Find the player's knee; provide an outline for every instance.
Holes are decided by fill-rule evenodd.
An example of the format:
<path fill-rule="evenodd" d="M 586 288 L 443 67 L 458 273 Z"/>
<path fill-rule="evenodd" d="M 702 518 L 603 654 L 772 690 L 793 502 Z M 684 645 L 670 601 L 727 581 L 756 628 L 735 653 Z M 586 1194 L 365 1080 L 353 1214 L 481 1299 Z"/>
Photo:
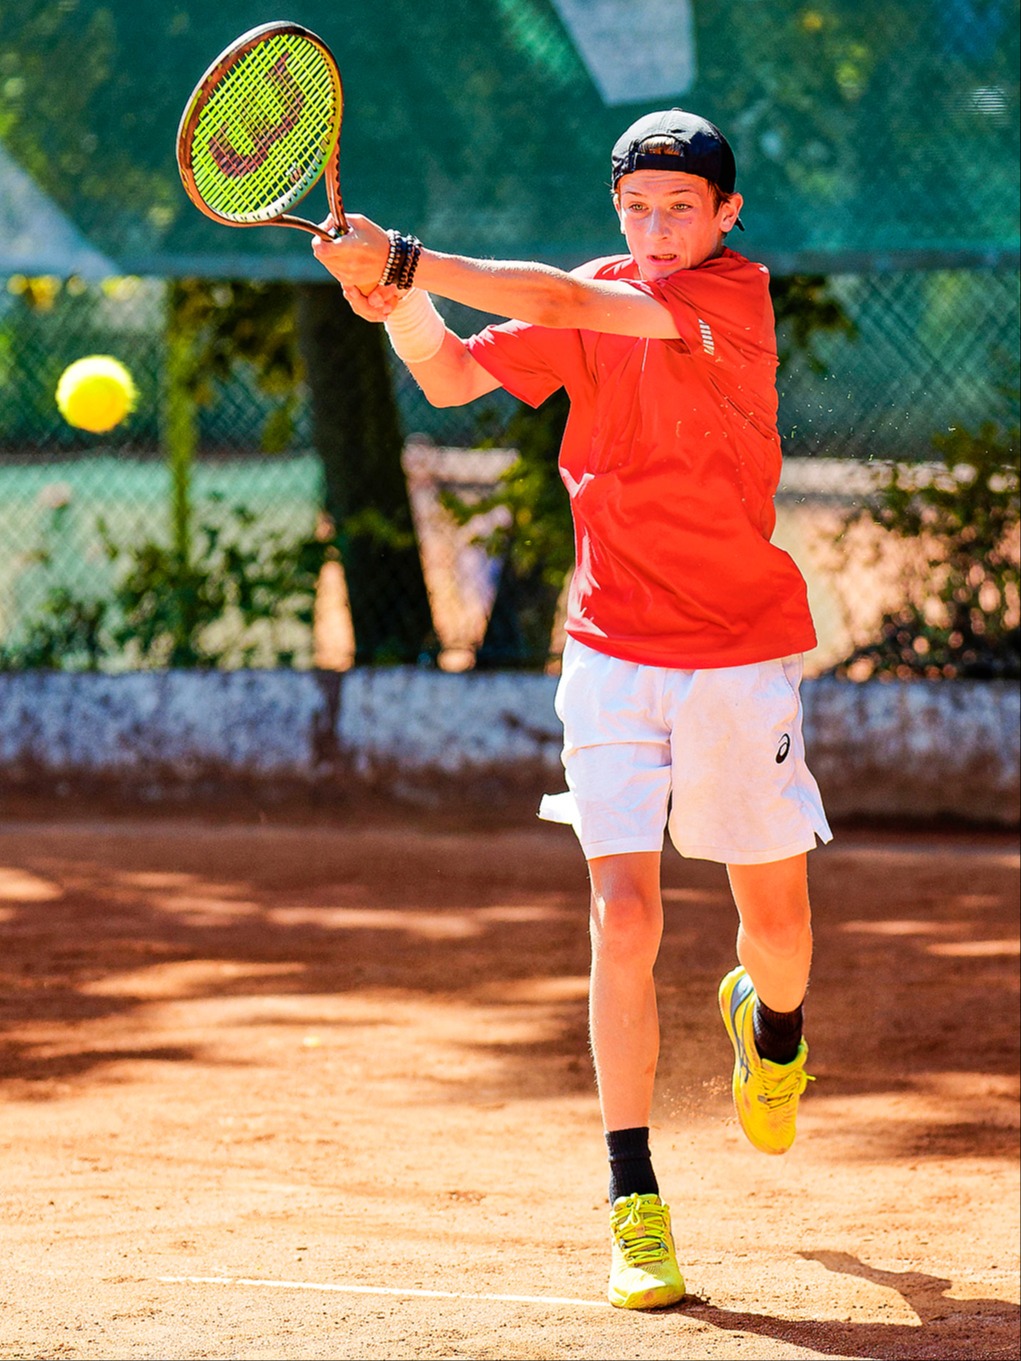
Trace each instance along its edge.
<path fill-rule="evenodd" d="M 591 931 L 593 951 L 605 960 L 636 967 L 652 965 L 658 952 L 662 931 L 662 914 L 658 902 L 651 902 L 638 893 L 621 892 L 610 896 L 592 895 Z"/>
<path fill-rule="evenodd" d="M 749 920 L 747 914 L 742 920 L 743 930 L 760 948 L 772 955 L 785 958 L 791 958 L 799 955 L 811 946 L 812 936 L 810 918 L 807 912 L 775 910 L 756 914 Z"/>

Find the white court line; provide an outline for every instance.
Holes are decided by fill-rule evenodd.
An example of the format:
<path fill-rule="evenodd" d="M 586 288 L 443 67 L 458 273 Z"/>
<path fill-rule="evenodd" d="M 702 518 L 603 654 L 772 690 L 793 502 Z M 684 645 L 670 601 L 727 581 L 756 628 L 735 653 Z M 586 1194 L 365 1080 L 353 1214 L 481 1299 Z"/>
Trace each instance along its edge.
<path fill-rule="evenodd" d="M 468 1293 L 416 1288 L 390 1288 L 355 1285 L 346 1285 L 221 1276 L 161 1276 L 156 1279 L 163 1284 L 206 1284 L 246 1286 L 279 1289 L 306 1290 L 350 1294 L 383 1295 L 399 1297 L 415 1297 L 494 1302 L 518 1302 L 545 1305 L 569 1305 L 583 1307 L 610 1308 L 609 1301 L 575 1298 L 485 1293 Z"/>

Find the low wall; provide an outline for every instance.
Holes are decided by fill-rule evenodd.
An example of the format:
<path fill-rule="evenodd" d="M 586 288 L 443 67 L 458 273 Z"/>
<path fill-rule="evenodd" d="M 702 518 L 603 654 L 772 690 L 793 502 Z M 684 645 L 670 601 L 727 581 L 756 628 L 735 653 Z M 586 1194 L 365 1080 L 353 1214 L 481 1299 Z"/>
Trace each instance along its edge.
<path fill-rule="evenodd" d="M 400 798 L 499 802 L 505 796 L 562 789 L 559 725 L 552 710 L 556 679 L 542 675 L 474 672 L 455 674 L 401 667 L 332 672 L 255 671 L 134 673 L 110 676 L 35 672 L 0 675 L 0 788 L 36 793 L 102 789 L 151 800 L 244 786 L 271 794 L 298 788 L 354 795 L 371 789 Z M 823 678 L 803 682 L 808 754 L 831 817 L 935 817 L 1018 826 L 1021 800 L 1021 692 L 1012 682 L 920 681 L 855 684 Z"/>

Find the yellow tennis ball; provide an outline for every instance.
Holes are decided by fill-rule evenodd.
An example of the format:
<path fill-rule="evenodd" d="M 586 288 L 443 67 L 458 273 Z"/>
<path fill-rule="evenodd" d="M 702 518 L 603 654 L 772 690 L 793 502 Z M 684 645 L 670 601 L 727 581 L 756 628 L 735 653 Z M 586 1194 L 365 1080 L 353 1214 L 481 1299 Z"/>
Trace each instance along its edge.
<path fill-rule="evenodd" d="M 137 398 L 137 390 L 129 370 L 117 359 L 106 355 L 91 355 L 75 361 L 66 368 L 59 379 L 56 391 L 56 402 L 59 410 L 70 425 L 95 433 L 107 432 L 117 425 L 134 409 Z"/>

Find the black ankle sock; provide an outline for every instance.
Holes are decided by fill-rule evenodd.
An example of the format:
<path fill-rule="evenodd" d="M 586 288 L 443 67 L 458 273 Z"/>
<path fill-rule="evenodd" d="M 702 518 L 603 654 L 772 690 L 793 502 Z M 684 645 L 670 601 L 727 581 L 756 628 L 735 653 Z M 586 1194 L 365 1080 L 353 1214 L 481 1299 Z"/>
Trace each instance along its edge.
<path fill-rule="evenodd" d="M 761 1057 L 780 1064 L 790 1063 L 796 1058 L 803 1031 L 803 1006 L 791 1012 L 775 1012 L 756 999 L 753 1021 L 756 1046 Z"/>
<path fill-rule="evenodd" d="M 659 1194 L 659 1188 L 652 1165 L 649 1147 L 649 1127 L 635 1127 L 626 1129 L 610 1131 L 605 1135 L 610 1161 L 610 1175 L 609 1198 L 611 1205 L 619 1198 L 636 1194 Z"/>

